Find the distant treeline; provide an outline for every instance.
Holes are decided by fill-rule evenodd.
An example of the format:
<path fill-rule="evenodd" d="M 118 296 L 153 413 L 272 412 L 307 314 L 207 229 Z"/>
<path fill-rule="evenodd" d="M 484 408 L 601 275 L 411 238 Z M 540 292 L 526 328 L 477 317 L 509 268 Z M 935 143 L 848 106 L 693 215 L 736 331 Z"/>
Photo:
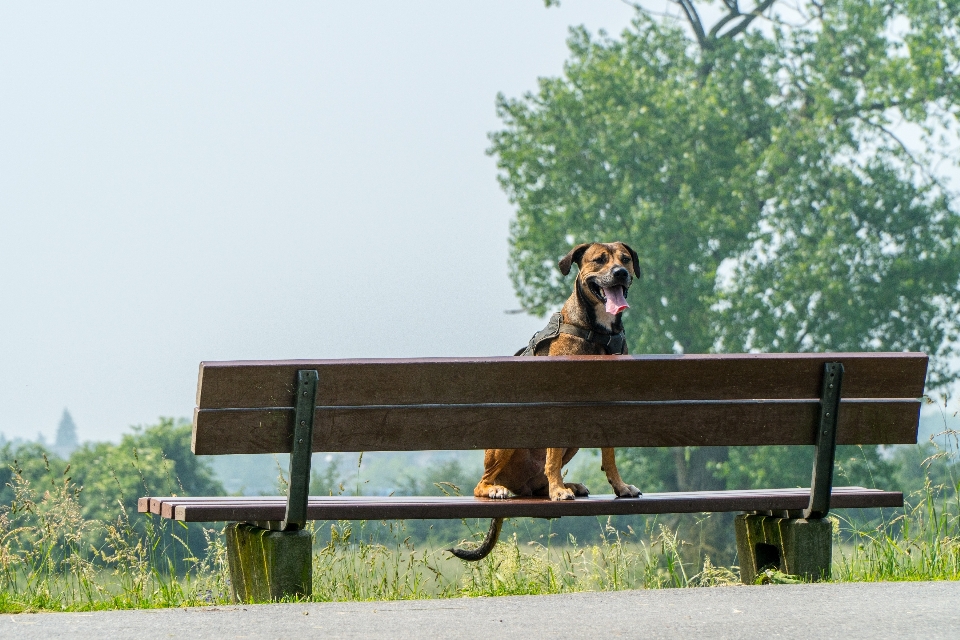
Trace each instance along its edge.
<path fill-rule="evenodd" d="M 162 418 L 157 425 L 135 428 L 117 443 L 86 443 L 63 460 L 36 443 L 5 444 L 0 449 L 0 509 L 10 509 L 14 500 L 14 481 L 26 481 L 39 493 L 68 481 L 75 484 L 84 519 L 115 523 L 124 509 L 134 532 L 145 533 L 147 517 L 136 513 L 137 499 L 145 495 L 181 495 L 276 494 L 287 462 L 279 457 L 263 456 L 255 466 L 260 477 L 271 478 L 256 487 L 225 487 L 221 477 L 236 475 L 234 467 L 241 463 L 251 468 L 250 459 L 196 457 L 190 450 L 191 430 L 189 422 Z M 476 456 L 446 457 L 433 453 L 414 460 L 409 454 L 369 454 L 354 461 L 345 455 L 315 455 L 311 495 L 382 494 L 387 486 L 394 495 L 469 495 L 480 471 Z M 949 454 L 956 446 L 928 444 L 893 447 L 839 447 L 835 483 L 902 490 L 907 494 L 921 490 L 927 482 L 956 491 L 958 474 L 956 459 Z M 764 487 L 808 486 L 810 478 L 812 447 L 733 448 L 724 462 L 710 468 L 712 484 L 729 489 Z M 733 544 L 729 516 L 715 515 L 704 521 L 704 516 L 634 517 L 615 518 L 610 523 L 621 531 L 641 533 L 665 524 L 689 538 L 708 536 L 705 545 L 717 561 L 730 560 Z M 620 452 L 622 473 L 648 492 L 674 489 L 676 483 L 674 457 L 685 453 L 667 449 L 633 449 Z M 508 533 L 516 532 L 521 540 L 543 542 L 551 536 L 564 543 L 572 535 L 582 543 L 599 539 L 608 523 L 606 518 L 565 518 L 554 522 L 518 518 L 508 523 Z M 410 521 L 401 525 L 405 535 L 418 544 L 449 545 L 486 529 L 483 521 Z M 567 477 L 585 483 L 596 493 L 609 492 L 595 451 L 585 449 L 573 461 Z M 181 526 L 167 524 L 168 533 L 182 538 L 194 553 L 203 555 L 207 541 L 200 525 Z M 390 525 L 371 522 L 354 529 L 370 540 L 396 538 Z M 329 524 L 317 523 L 319 545 L 329 536 Z M 860 520 L 878 515 L 860 512 L 852 515 Z"/>

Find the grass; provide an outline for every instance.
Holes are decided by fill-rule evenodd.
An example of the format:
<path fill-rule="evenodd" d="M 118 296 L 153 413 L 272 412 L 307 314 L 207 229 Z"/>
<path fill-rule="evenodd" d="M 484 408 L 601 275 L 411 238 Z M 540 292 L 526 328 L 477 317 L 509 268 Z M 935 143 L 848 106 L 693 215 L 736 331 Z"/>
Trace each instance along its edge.
<path fill-rule="evenodd" d="M 571 592 L 733 584 L 740 580 L 733 570 L 713 567 L 705 557 L 699 572 L 688 576 L 690 567 L 681 558 L 681 541 L 664 526 L 651 540 L 631 541 L 607 522 L 601 544 L 581 545 L 572 536 L 561 545 L 532 542 L 522 545 L 516 533 L 505 537 L 485 560 L 475 563 L 462 563 L 441 549 L 416 550 L 408 539 L 402 539 L 402 525 L 397 524 L 397 541 L 393 546 L 365 541 L 353 531 L 353 522 L 332 523 L 330 541 L 314 556 L 314 599 L 320 601 L 372 600 L 551 594 Z"/>
<path fill-rule="evenodd" d="M 957 487 L 932 486 L 928 483 L 924 490 L 914 493 L 903 512 L 874 526 L 863 526 L 850 519 L 838 521 L 838 537 L 842 537 L 841 544 L 834 546 L 833 580 L 848 582 L 900 581 L 919 580 L 960 580 L 960 524 L 958 520 L 959 505 Z"/>
<path fill-rule="evenodd" d="M 114 523 L 84 518 L 78 497 L 81 489 L 65 477 L 40 493 L 25 479 L 20 469 L 14 465 L 11 486 L 14 496 L 10 505 L 0 505 L 0 612 L 51 611 L 145 608 L 199 605 L 222 601 L 227 590 L 225 556 L 222 540 L 212 529 L 207 531 L 208 553 L 202 558 L 194 557 L 173 523 L 162 523 L 154 519 L 146 519 L 144 529 L 135 528 L 122 504 L 118 505 L 119 515 Z"/>
<path fill-rule="evenodd" d="M 960 480 L 955 476 L 956 463 L 960 446 L 960 432 L 947 428 L 944 418 L 944 429 L 931 437 L 932 449 L 927 449 L 931 454 L 920 463 L 926 473 L 924 487 L 905 496 L 905 507 L 890 518 L 885 516 L 892 511 L 885 511 L 878 521 L 864 523 L 848 515 L 837 520 L 832 579 L 845 582 L 931 580 L 960 580 Z M 930 477 L 937 477 L 941 480 L 935 484 Z"/>
<path fill-rule="evenodd" d="M 682 541 L 678 534 L 652 518 L 644 531 L 622 531 L 601 519 L 602 534 L 598 543 L 582 544 L 571 536 L 561 541 L 550 533 L 541 541 L 523 543 L 516 532 L 506 534 L 489 558 L 477 563 L 461 563 L 439 548 L 416 548 L 402 522 L 378 523 L 335 522 L 318 525 L 314 558 L 314 601 L 382 600 L 544 594 L 624 589 L 706 587 L 739 584 L 738 567 L 715 567 L 701 547 Z M 205 529 L 207 552 L 195 558 L 186 542 L 183 524 L 137 515 L 138 528 L 121 506 L 116 522 L 103 522 L 84 518 L 78 498 L 79 490 L 67 477 L 38 492 L 15 467 L 11 485 L 15 500 L 0 508 L 0 612 L 54 611 L 195 606 L 228 603 L 231 597 L 221 530 Z M 960 580 L 960 495 L 956 481 L 935 485 L 931 482 L 909 496 L 903 510 L 887 510 L 870 521 L 844 514 L 835 517 L 833 581 Z M 767 582 L 795 582 L 791 577 L 773 573 L 763 577 Z M 924 462 L 932 465 L 952 452 L 940 450 Z"/>

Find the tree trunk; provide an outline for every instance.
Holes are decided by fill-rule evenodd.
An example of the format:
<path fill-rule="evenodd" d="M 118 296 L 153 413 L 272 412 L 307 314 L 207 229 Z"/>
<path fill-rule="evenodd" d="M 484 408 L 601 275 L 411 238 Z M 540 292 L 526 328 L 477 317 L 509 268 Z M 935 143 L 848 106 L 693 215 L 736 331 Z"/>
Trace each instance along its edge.
<path fill-rule="evenodd" d="M 677 525 L 682 539 L 691 544 L 690 550 L 694 555 L 687 555 L 688 560 L 702 566 L 703 556 L 709 556 L 714 565 L 729 566 L 735 563 L 736 555 L 736 541 L 733 523 L 735 514 L 729 513 L 714 513 L 706 517 L 699 515 L 678 519 Z M 725 479 L 716 477 L 712 468 L 708 468 L 708 464 L 727 461 L 729 457 L 728 447 L 687 447 L 673 449 L 677 484 L 678 491 L 722 490 L 727 489 Z"/>
<path fill-rule="evenodd" d="M 729 457 L 728 447 L 686 447 L 674 449 L 675 467 L 678 491 L 722 490 L 726 488 L 724 480 L 715 476 L 714 471 L 708 467 L 708 463 L 717 463 L 726 461 Z"/>

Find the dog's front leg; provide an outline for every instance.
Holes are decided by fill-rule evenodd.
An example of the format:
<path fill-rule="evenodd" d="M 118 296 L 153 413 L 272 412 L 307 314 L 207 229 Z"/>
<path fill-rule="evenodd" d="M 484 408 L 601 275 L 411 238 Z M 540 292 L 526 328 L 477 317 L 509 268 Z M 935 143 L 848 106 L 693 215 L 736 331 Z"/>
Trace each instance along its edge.
<path fill-rule="evenodd" d="M 616 466 L 615 457 L 615 450 L 612 448 L 601 448 L 601 468 L 605 473 L 609 483 L 618 497 L 637 497 L 641 495 L 641 491 L 637 487 L 628 484 L 623 481 Z"/>
<path fill-rule="evenodd" d="M 504 499 L 508 497 L 510 492 L 506 487 L 498 483 L 499 475 L 510 462 L 516 451 L 508 449 L 486 449 L 484 457 L 484 473 L 474 492 L 475 497 L 482 498 L 489 498 Z"/>
<path fill-rule="evenodd" d="M 575 495 L 573 490 L 564 485 L 561 471 L 563 464 L 563 456 L 566 449 L 562 448 L 548 448 L 546 452 L 546 457 L 544 470 L 548 483 L 550 500 L 569 500 L 574 499 Z"/>

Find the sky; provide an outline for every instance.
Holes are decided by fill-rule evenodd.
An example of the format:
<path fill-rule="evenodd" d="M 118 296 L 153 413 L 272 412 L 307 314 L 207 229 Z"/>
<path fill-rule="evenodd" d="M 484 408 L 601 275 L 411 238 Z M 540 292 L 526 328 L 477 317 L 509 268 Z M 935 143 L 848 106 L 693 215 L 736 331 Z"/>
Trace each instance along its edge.
<path fill-rule="evenodd" d="M 5 3 L 0 6 L 0 430 L 8 438 L 53 438 L 64 407 L 73 414 L 80 440 L 115 440 L 132 425 L 155 423 L 159 416 L 190 417 L 194 404 L 198 363 L 203 360 L 507 355 L 524 345 L 543 319 L 505 312 L 519 307 L 507 274 L 507 237 L 513 208 L 498 185 L 486 135 L 502 126 L 494 111 L 497 92 L 513 98 L 536 88 L 537 78 L 561 74 L 571 24 L 618 34 L 629 24 L 633 10 L 620 0 L 564 0 L 560 8 L 544 9 L 542 0 L 427 1 L 383 2 L 351 0 L 302 2 Z"/>

